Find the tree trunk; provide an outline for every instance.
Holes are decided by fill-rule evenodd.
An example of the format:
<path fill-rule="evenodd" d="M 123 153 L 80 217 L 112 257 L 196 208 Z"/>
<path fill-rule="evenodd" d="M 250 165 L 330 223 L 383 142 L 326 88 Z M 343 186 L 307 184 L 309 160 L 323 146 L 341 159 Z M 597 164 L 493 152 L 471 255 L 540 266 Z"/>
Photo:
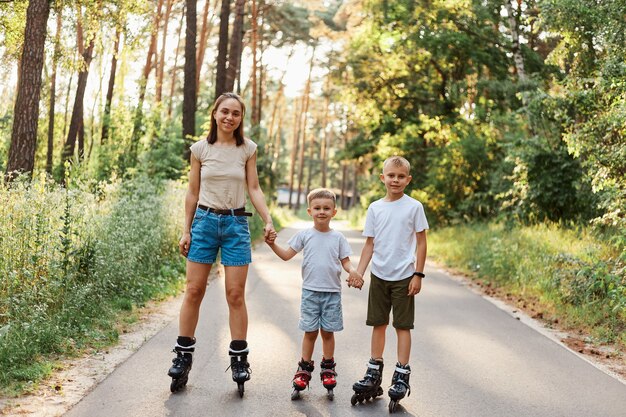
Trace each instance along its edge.
<path fill-rule="evenodd" d="M 198 95 L 200 83 L 200 76 L 205 55 L 207 42 L 212 32 L 214 25 L 214 19 L 216 15 L 216 9 L 218 0 L 214 0 L 211 6 L 210 0 L 206 0 L 203 13 L 202 26 L 200 33 L 200 38 L 199 45 L 196 56 L 196 96 Z M 208 17 L 209 7 L 212 11 L 210 19 Z"/>
<path fill-rule="evenodd" d="M 241 56 L 243 48 L 243 36 L 245 32 L 243 28 L 246 0 L 236 0 L 235 7 L 235 18 L 233 26 L 233 31 L 231 35 L 228 57 L 228 67 L 226 73 L 225 91 L 233 91 L 235 81 L 240 70 Z"/>
<path fill-rule="evenodd" d="M 320 160 L 321 182 L 321 187 L 326 189 L 327 177 L 327 148 L 329 137 L 328 119 L 330 103 L 330 97 L 331 93 L 330 88 L 330 81 L 331 79 L 330 74 L 327 76 L 326 91 L 326 95 L 323 120 L 322 124 L 323 132 L 320 149 Z"/>
<path fill-rule="evenodd" d="M 189 146 L 195 135 L 196 88 L 196 29 L 197 23 L 196 0 L 186 0 L 187 7 L 186 18 L 185 58 L 184 75 L 183 124 L 183 136 L 185 140 L 185 148 L 184 155 L 185 159 L 189 160 L 190 156 Z"/>
<path fill-rule="evenodd" d="M 136 165 L 138 150 L 138 146 L 141 136 L 145 129 L 143 114 L 143 108 L 148 80 L 150 73 L 155 66 L 157 43 L 157 37 L 159 28 L 161 11 L 163 4 L 163 0 L 158 0 L 156 13 L 154 19 L 154 26 L 152 29 L 147 57 L 142 76 L 140 80 L 139 87 L 138 103 L 135 112 L 129 152 L 124 157 L 125 162 L 122 167 L 123 171 Z"/>
<path fill-rule="evenodd" d="M 216 98 L 226 91 L 226 65 L 228 53 L 228 45 L 229 37 L 228 33 L 229 29 L 230 4 L 230 0 L 222 0 L 222 4 L 220 16 L 220 26 L 218 48 L 218 52 L 216 72 L 215 99 Z"/>
<path fill-rule="evenodd" d="M 181 41 L 182 39 L 182 29 L 184 25 L 185 9 L 184 3 L 182 8 L 180 24 L 178 32 L 178 37 L 173 68 L 172 69 L 170 91 L 167 115 L 168 119 L 171 118 L 172 113 L 173 109 L 173 99 L 175 92 L 177 82 L 178 66 L 178 61 Z"/>
<path fill-rule="evenodd" d="M 156 104 L 161 103 L 162 99 L 163 80 L 164 76 L 165 54 L 167 41 L 168 29 L 172 6 L 173 4 L 173 0 L 167 0 L 163 21 L 162 42 L 161 49 L 157 63 L 156 77 L 155 96 L 155 100 Z"/>
<path fill-rule="evenodd" d="M 69 127 L 68 135 L 62 151 L 62 160 L 64 163 L 73 157 L 78 135 L 82 134 L 83 118 L 83 105 L 85 92 L 91 60 L 95 43 L 95 39 L 93 36 L 89 42 L 89 46 L 84 50 L 83 57 L 84 63 L 78 77 L 77 87 L 73 109 Z M 62 172 L 62 178 L 64 178 L 64 169 Z"/>
<path fill-rule="evenodd" d="M 315 52 L 315 47 L 313 47 L 310 63 L 309 71 L 304 96 L 304 104 L 302 114 L 302 146 L 300 150 L 298 181 L 298 195 L 302 194 L 302 185 L 304 174 L 304 157 L 306 145 L 306 141 L 308 120 L 308 111 L 310 100 L 311 81 Z M 295 209 L 300 209 L 300 200 L 299 198 Z"/>
<path fill-rule="evenodd" d="M 41 78 L 44 60 L 44 50 L 47 24 L 50 8 L 49 0 L 30 0 L 27 12 L 25 31 L 18 85 L 15 105 L 11 140 L 5 177 L 5 181 L 9 182 L 13 180 L 16 172 L 26 172 L 32 177 L 34 162 L 39 114 L 39 102 L 42 82 Z"/>
<path fill-rule="evenodd" d="M 117 27 L 116 32 L 111 64 L 109 79 L 105 103 L 104 113 L 102 118 L 103 122 L 101 138 L 101 144 L 106 143 L 109 136 L 109 132 L 111 119 L 110 115 L 111 113 L 111 106 L 115 82 L 116 73 L 121 33 L 120 29 Z"/>
<path fill-rule="evenodd" d="M 259 123 L 257 107 L 258 105 L 258 100 L 257 93 L 258 95 L 257 80 L 257 63 L 258 27 L 258 17 L 257 0 L 251 0 L 251 38 L 252 60 L 252 66 L 250 79 L 251 97 L 251 120 L 252 128 L 255 130 Z M 299 205 L 299 197 L 296 204 Z"/>
<path fill-rule="evenodd" d="M 290 209 L 293 207 L 292 198 L 294 186 L 294 180 L 297 157 L 298 153 L 300 117 L 300 113 L 299 100 L 295 99 L 294 119 L 293 124 L 292 144 L 290 162 L 289 198 L 288 205 Z M 299 201 L 299 196 L 297 198 Z"/>
<path fill-rule="evenodd" d="M 56 30 L 52 63 L 52 71 L 50 85 L 49 110 L 48 136 L 47 147 L 46 172 L 51 175 L 52 172 L 53 162 L 54 140 L 55 114 L 56 90 L 56 80 L 58 60 L 60 53 L 60 36 L 62 28 L 62 7 L 59 7 L 57 11 L 56 22 Z"/>
<path fill-rule="evenodd" d="M 518 20 L 516 16 L 516 12 L 513 8 L 511 2 L 516 0 L 510 0 L 505 2 L 505 7 L 507 11 L 508 17 L 512 40 L 512 50 L 517 73 L 519 81 L 523 82 L 527 79 L 525 69 L 523 57 L 521 51 L 519 39 Z"/>

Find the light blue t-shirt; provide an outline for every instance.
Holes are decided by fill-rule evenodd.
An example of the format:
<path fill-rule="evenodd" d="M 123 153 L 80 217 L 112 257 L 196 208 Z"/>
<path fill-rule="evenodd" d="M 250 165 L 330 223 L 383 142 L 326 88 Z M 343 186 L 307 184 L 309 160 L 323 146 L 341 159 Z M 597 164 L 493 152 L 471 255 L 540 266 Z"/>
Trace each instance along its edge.
<path fill-rule="evenodd" d="M 393 202 L 388 202 L 381 199 L 374 202 L 368 207 L 364 229 L 363 236 L 374 238 L 374 249 L 372 257 L 370 270 L 375 276 L 388 281 L 398 281 L 410 277 L 415 270 L 417 240 L 416 233 L 429 228 L 422 203 L 406 195 Z"/>
<path fill-rule="evenodd" d="M 310 228 L 299 232 L 288 240 L 288 245 L 297 252 L 303 251 L 302 274 L 304 289 L 323 292 L 341 292 L 341 273 L 342 269 L 341 260 L 352 255 L 352 250 L 343 234 L 332 229 L 327 232 L 321 232 L 313 228 Z"/>

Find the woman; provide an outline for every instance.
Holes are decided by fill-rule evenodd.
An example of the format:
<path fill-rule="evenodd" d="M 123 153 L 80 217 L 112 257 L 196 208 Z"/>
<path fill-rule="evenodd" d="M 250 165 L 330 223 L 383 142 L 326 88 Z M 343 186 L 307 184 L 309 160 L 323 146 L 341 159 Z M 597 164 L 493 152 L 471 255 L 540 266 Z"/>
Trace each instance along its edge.
<path fill-rule="evenodd" d="M 219 249 L 221 249 L 221 261 L 225 271 L 226 297 L 229 309 L 229 323 L 232 340 L 229 349 L 233 379 L 238 384 L 240 396 L 243 396 L 243 383 L 251 378 L 247 359 L 248 349 L 246 338 L 247 334 L 248 319 L 245 301 L 245 288 L 248 266 L 251 261 L 251 244 L 247 218 L 253 214 L 245 212 L 245 191 L 247 190 L 250 200 L 265 223 L 264 231 L 266 237 L 275 230 L 259 183 L 256 164 L 256 144 L 243 136 L 243 122 L 245 107 L 241 98 L 233 93 L 224 93 L 215 101 L 211 114 L 211 125 L 208 137 L 191 145 L 191 164 L 188 189 L 185 201 L 185 227 L 179 246 L 181 254 L 187 258 L 186 269 L 187 284 L 179 321 L 179 335 L 174 351 L 177 355 L 168 374 L 173 378 L 170 391 L 174 392 L 186 384 L 192 364 L 192 355 L 195 349 L 195 331 L 198 321 L 200 305 L 204 295 L 209 274 Z"/>

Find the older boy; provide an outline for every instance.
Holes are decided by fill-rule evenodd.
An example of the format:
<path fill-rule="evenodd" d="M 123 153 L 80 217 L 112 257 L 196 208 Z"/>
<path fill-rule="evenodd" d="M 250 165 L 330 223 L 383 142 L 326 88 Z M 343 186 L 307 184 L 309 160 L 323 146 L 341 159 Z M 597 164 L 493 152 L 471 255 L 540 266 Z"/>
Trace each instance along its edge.
<path fill-rule="evenodd" d="M 312 191 L 307 195 L 308 204 L 307 213 L 313 218 L 313 227 L 299 232 L 288 241 L 289 248 L 284 248 L 275 243 L 276 234 L 272 232 L 266 242 L 275 253 L 283 260 L 289 260 L 302 250 L 304 255 L 302 266 L 302 274 L 303 280 L 301 306 L 300 329 L 304 331 L 301 360 L 298 364 L 298 369 L 294 377 L 292 399 L 299 398 L 299 392 L 308 386 L 314 366 L 312 358 L 315 343 L 319 332 L 322 338 L 323 357 L 320 366 L 322 383 L 327 390 L 329 398 L 333 399 L 333 389 L 336 385 L 335 373 L 334 350 L 335 345 L 334 332 L 343 330 L 343 323 L 341 303 L 341 267 L 350 274 L 348 282 L 362 282 L 362 277 L 358 275 L 349 258 L 352 251 L 345 237 L 340 233 L 330 228 L 330 220 L 336 215 L 335 194 L 329 190 L 321 188 Z"/>
<path fill-rule="evenodd" d="M 394 156 L 385 160 L 380 178 L 386 189 L 386 197 L 372 203 L 368 208 L 363 236 L 367 237 L 356 272 L 363 275 L 370 261 L 372 261 L 366 325 L 373 326 L 371 341 L 371 358 L 364 378 L 353 385 L 355 393 L 351 400 L 353 405 L 370 397 L 382 395 L 381 387 L 386 328 L 389 322 L 389 314 L 393 309 L 393 326 L 396 330 L 397 340 L 397 363 L 392 379 L 392 385 L 388 392 L 391 399 L 389 407 L 392 413 L 398 402 L 410 391 L 409 380 L 410 370 L 409 361 L 411 346 L 411 335 L 410 330 L 414 328 L 414 296 L 420 292 L 421 288 L 427 249 L 426 236 L 427 222 L 422 204 L 418 201 L 404 194 L 404 190 L 411 180 L 410 164 L 405 158 Z M 355 286 L 362 285 L 362 281 Z"/>

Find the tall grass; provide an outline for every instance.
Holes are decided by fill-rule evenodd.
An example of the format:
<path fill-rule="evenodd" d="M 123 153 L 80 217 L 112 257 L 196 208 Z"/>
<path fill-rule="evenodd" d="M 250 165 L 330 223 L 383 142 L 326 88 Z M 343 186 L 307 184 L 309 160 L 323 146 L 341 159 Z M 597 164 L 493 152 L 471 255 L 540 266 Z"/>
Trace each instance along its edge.
<path fill-rule="evenodd" d="M 179 236 L 183 219 L 181 211 L 184 190 L 174 183 L 155 183 L 140 179 L 125 183 L 75 185 L 64 189 L 42 177 L 29 182 L 16 182 L 10 188 L 0 184 L 0 388 L 22 390 L 23 386 L 44 376 L 50 369 L 49 359 L 58 354 L 71 354 L 84 347 L 110 343 L 118 337 L 115 324 L 116 312 L 129 309 L 159 295 L 175 291 L 184 266 L 175 244 Z"/>
<path fill-rule="evenodd" d="M 565 325 L 583 327 L 600 342 L 616 342 L 626 346 L 626 255 L 589 229 L 570 229 L 554 224 L 507 228 L 500 224 L 476 224 L 447 227 L 429 232 L 429 256 L 446 265 L 487 281 L 521 296 L 537 298 L 544 307 L 554 311 Z"/>

